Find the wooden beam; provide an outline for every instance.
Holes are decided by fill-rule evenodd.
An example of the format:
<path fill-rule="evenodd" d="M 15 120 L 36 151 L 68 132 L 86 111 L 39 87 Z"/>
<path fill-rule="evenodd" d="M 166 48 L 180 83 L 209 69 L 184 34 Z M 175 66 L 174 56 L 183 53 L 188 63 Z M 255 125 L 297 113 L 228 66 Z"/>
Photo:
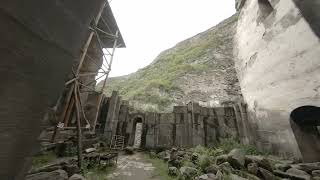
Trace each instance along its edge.
<path fill-rule="evenodd" d="M 80 114 L 79 101 L 77 93 L 77 82 L 75 82 L 74 94 L 76 114 L 77 128 L 77 151 L 78 161 L 78 165 L 79 169 L 82 169 L 82 132 L 81 127 Z"/>

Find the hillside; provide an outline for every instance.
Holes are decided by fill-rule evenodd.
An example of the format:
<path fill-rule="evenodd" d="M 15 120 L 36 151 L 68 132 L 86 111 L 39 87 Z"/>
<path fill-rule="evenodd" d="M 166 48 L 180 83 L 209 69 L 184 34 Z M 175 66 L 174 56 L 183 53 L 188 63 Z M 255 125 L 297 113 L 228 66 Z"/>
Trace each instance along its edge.
<path fill-rule="evenodd" d="M 240 89 L 236 75 L 233 58 L 233 37 L 236 29 L 237 15 L 234 15 L 212 28 L 186 40 L 179 43 L 174 47 L 164 51 L 149 65 L 141 69 L 136 72 L 125 76 L 110 78 L 107 83 L 107 87 L 104 91 L 108 96 L 115 89 L 136 108 L 151 111 L 170 111 L 173 105 L 178 105 L 187 103 L 191 101 L 198 102 L 203 105 L 212 106 L 219 105 L 226 102 L 239 99 Z M 98 84 L 97 88 L 101 89 L 101 84 Z"/>

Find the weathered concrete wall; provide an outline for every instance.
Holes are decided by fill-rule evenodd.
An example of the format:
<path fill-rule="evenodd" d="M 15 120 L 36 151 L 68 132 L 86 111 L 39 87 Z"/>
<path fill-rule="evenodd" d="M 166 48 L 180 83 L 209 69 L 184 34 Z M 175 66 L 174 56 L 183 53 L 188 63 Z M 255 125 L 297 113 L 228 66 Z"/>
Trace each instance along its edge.
<path fill-rule="evenodd" d="M 285 156 L 292 156 L 299 157 L 301 156 L 294 136 L 291 129 L 289 121 L 291 111 L 300 106 L 309 105 L 320 106 L 320 100 L 319 86 L 320 82 L 320 48 L 319 40 L 301 14 L 299 10 L 291 0 L 270 0 L 271 8 L 266 6 L 267 0 L 246 0 L 240 12 L 235 42 L 236 67 L 244 99 L 248 106 L 249 126 L 249 131 L 240 131 L 243 138 L 246 133 L 255 138 L 251 139 L 262 149 L 268 150 L 279 153 Z"/>

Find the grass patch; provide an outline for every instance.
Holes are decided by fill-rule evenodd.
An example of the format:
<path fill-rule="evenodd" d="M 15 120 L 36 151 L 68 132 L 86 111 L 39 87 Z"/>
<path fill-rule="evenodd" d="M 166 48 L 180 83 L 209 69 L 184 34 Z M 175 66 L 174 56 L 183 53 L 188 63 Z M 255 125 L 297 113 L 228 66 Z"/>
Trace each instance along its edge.
<path fill-rule="evenodd" d="M 157 158 L 149 157 L 151 156 L 147 154 L 143 154 L 144 158 L 155 167 L 155 170 L 153 176 L 158 178 L 162 180 L 178 180 L 178 177 L 173 177 L 168 175 L 168 164 L 162 160 Z"/>
<path fill-rule="evenodd" d="M 52 151 L 48 152 L 47 152 L 43 154 L 34 156 L 32 159 L 32 166 L 36 168 L 39 167 L 40 167 L 52 161 L 57 158 L 57 157 L 54 152 L 50 152 Z"/>
<path fill-rule="evenodd" d="M 112 173 L 116 168 L 116 165 L 114 164 L 110 164 L 112 165 L 103 166 L 100 167 L 96 166 L 92 166 L 89 168 L 84 168 L 82 172 L 82 173 L 87 180 L 106 180 L 108 175 Z M 84 167 L 88 167 L 89 164 L 85 162 L 84 165 Z"/>

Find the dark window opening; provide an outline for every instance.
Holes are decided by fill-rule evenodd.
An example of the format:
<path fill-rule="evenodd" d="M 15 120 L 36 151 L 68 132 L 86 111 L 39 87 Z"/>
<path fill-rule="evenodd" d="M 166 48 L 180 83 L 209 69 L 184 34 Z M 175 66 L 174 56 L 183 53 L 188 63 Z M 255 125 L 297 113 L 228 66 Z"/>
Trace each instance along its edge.
<path fill-rule="evenodd" d="M 320 126 L 320 107 L 312 106 L 304 106 L 297 108 L 291 112 L 290 117 L 295 123 L 301 127 L 311 126 L 315 127 L 316 126 Z"/>
<path fill-rule="evenodd" d="M 274 10 L 272 6 L 269 1 L 270 0 L 258 0 L 259 10 L 260 10 L 259 13 L 258 21 L 260 21 L 260 22 L 267 18 L 273 11 Z"/>
<path fill-rule="evenodd" d="M 290 124 L 296 140 L 304 162 L 315 162 L 320 161 L 320 136 L 319 132 L 320 120 L 320 107 L 312 106 L 303 106 L 293 110 L 290 115 Z"/>

